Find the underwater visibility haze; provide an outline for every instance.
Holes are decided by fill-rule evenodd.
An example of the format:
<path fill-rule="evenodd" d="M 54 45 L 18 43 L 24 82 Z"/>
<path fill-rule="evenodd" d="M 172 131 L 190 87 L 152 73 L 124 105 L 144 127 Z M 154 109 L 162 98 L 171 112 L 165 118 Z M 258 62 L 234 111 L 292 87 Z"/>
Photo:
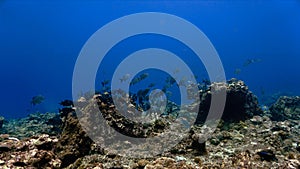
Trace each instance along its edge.
<path fill-rule="evenodd" d="M 209 39 L 217 51 L 223 64 L 227 79 L 234 77 L 245 81 L 250 88 L 261 100 L 276 93 L 299 95 L 300 77 L 299 73 L 300 45 L 300 3 L 296 1 L 253 2 L 199 1 L 162 1 L 148 2 L 130 1 L 124 2 L 120 1 L 102 2 L 92 1 L 88 2 L 78 1 L 71 2 L 65 1 L 56 2 L 44 1 L 5 1 L 0 1 L 0 10 L 1 60 L 0 64 L 1 82 L 0 87 L 2 91 L 0 115 L 8 118 L 23 117 L 34 111 L 30 103 L 32 98 L 37 95 L 42 95 L 46 98 L 42 103 L 36 106 L 40 112 L 57 111 L 59 101 L 66 99 L 71 99 L 72 75 L 75 63 L 81 49 L 90 36 L 96 31 L 109 22 L 125 15 L 143 12 L 157 12 L 168 13 L 183 18 L 197 26 Z M 145 35 L 133 37 L 122 42 L 112 50 L 104 60 L 101 68 L 98 72 L 97 78 L 99 86 L 101 81 L 109 80 L 117 64 L 130 53 L 146 47 L 153 47 L 167 49 L 179 55 L 195 70 L 199 69 L 197 73 L 200 78 L 207 75 L 201 61 L 193 60 L 187 47 L 173 40 L 158 36 Z"/>
<path fill-rule="evenodd" d="M 224 1 L 220 0 L 208 1 L 185 0 L 131 1 L 86 1 L 80 0 L 68 1 L 0 0 L 0 91 L 0 168 L 172 168 L 190 168 L 194 169 L 211 168 L 279 168 L 300 169 L 300 1 L 295 0 L 279 1 Z"/>

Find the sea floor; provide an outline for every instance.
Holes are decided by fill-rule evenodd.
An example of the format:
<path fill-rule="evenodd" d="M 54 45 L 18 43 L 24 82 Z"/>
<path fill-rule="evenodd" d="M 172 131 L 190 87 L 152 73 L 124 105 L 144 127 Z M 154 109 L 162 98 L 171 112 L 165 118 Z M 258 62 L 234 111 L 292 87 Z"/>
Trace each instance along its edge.
<path fill-rule="evenodd" d="M 250 119 L 236 123 L 225 124 L 220 124 L 218 128 L 206 142 L 205 152 L 198 156 L 192 148 L 184 147 L 183 150 L 173 153 L 169 152 L 156 157 L 144 159 L 134 159 L 113 155 L 92 153 L 76 159 L 74 163 L 65 168 L 163 168 L 255 168 L 259 169 L 272 168 L 283 168 L 298 169 L 300 165 L 300 127 L 299 120 L 272 121 L 267 114 L 263 116 L 255 116 Z M 53 113 L 35 114 L 23 119 L 9 121 L 1 128 L 10 134 L 0 134 L 0 168 L 61 168 L 61 160 L 55 153 L 55 144 L 60 140 L 60 135 L 58 130 L 51 130 L 56 127 L 51 124 L 47 124 L 50 119 L 56 118 L 57 114 Z"/>

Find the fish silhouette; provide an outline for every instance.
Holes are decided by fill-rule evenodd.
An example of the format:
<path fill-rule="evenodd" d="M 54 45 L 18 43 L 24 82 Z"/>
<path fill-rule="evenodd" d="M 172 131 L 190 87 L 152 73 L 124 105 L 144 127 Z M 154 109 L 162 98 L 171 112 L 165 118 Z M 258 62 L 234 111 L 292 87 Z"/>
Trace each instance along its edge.
<path fill-rule="evenodd" d="M 39 95 L 32 97 L 31 102 L 31 104 L 34 106 L 42 103 L 44 100 L 45 99 L 44 96 L 40 95 Z"/>
<path fill-rule="evenodd" d="M 253 59 L 248 59 L 245 61 L 243 66 L 245 67 L 249 65 L 254 63 L 261 62 L 261 59 L 257 58 L 251 58 Z"/>
<path fill-rule="evenodd" d="M 276 155 L 270 150 L 263 150 L 256 153 L 261 157 L 261 160 L 271 161 L 275 161 L 278 159 L 274 156 Z"/>

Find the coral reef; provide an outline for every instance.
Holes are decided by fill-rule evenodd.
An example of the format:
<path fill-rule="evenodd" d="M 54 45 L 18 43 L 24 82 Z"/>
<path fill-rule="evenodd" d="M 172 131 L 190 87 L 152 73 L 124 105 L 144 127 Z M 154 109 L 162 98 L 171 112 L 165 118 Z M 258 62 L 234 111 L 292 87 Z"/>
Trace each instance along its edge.
<path fill-rule="evenodd" d="M 162 168 L 170 169 L 179 168 L 195 169 L 218 168 L 255 168 L 259 169 L 270 168 L 283 168 L 296 169 L 300 168 L 300 131 L 299 116 L 293 116 L 299 106 L 298 97 L 288 98 L 284 97 L 280 99 L 267 111 L 263 113 L 258 106 L 256 98 L 242 81 L 233 79 L 225 86 L 228 97 L 223 118 L 214 132 L 212 128 L 199 122 L 191 127 L 190 131 L 178 144 L 166 151 L 151 157 L 143 157 L 135 158 L 128 156 L 123 156 L 107 150 L 104 144 L 97 144 L 87 136 L 86 131 L 90 132 L 92 136 L 96 136 L 98 132 L 91 132 L 102 125 L 97 124 L 103 122 L 124 134 L 133 137 L 147 138 L 157 136 L 164 132 L 172 132 L 171 127 L 177 129 L 177 125 L 171 126 L 174 121 L 174 116 L 165 116 L 145 124 L 127 119 L 135 108 L 129 99 L 122 97 L 118 98 L 124 109 L 128 114 L 122 114 L 113 104 L 110 93 L 97 94 L 90 98 L 81 98 L 74 104 L 69 101 L 63 103 L 64 108 L 60 109 L 60 114 L 33 114 L 26 118 L 5 122 L 1 130 L 0 141 L 0 168 L 62 168 L 75 169 L 80 168 L 108 169 L 119 168 L 138 169 L 143 168 L 147 169 Z M 200 113 L 204 113 L 209 105 L 210 96 L 209 89 L 201 91 L 201 98 Z M 107 130 L 96 130 L 103 132 L 105 138 L 99 139 L 97 143 L 104 141 L 111 142 L 115 135 Z M 183 113 L 187 116 L 176 117 L 188 121 L 193 112 L 188 109 L 178 110 L 177 114 Z M 125 142 L 116 142 L 114 147 L 133 147 L 135 143 L 127 141 Z M 206 133 L 212 133 L 207 140 L 201 140 Z M 274 113 L 283 113 L 279 121 Z M 104 122 L 100 120 L 99 116 L 103 117 Z M 166 140 L 158 140 L 159 144 Z M 179 133 L 172 133 L 177 137 Z M 54 129 L 59 126 L 60 130 Z M 198 121 L 202 118 L 198 116 Z M 149 144 L 145 146 L 154 146 Z"/>
<path fill-rule="evenodd" d="M 263 112 L 260 107 L 259 107 L 257 98 L 248 88 L 243 81 L 235 79 L 232 79 L 227 82 L 226 87 L 226 91 L 227 95 L 225 107 L 223 114 L 222 119 L 227 122 L 231 122 L 248 119 L 256 115 L 262 114 Z M 213 86 L 221 85 L 216 83 L 215 84 L 213 83 L 208 89 L 204 90 L 200 90 L 200 102 L 199 111 L 196 123 L 200 124 L 204 122 L 206 120 L 209 110 L 211 102 L 212 90 Z"/>
<path fill-rule="evenodd" d="M 20 139 L 42 134 L 57 135 L 60 133 L 60 129 L 61 121 L 58 113 L 34 113 L 29 115 L 28 116 L 28 117 L 20 119 L 13 119 L 4 121 L 3 126 L 0 130 L 0 134 L 8 134 L 12 137 L 15 137 Z"/>
<path fill-rule="evenodd" d="M 298 96 L 290 97 L 286 96 L 282 96 L 270 107 L 270 111 L 272 116 L 272 120 L 281 121 L 283 121 L 289 119 L 300 120 L 300 97 Z"/>

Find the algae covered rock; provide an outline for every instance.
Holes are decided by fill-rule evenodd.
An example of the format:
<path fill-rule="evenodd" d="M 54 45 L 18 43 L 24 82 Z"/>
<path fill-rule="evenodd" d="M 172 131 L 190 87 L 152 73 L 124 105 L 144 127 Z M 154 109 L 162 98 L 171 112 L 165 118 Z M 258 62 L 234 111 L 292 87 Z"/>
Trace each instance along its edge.
<path fill-rule="evenodd" d="M 300 118 L 300 97 L 298 96 L 290 97 L 286 96 L 282 96 L 276 101 L 277 102 L 270 107 L 270 111 L 272 116 L 271 119 L 277 121 L 283 121 L 288 119 L 299 120 Z"/>

